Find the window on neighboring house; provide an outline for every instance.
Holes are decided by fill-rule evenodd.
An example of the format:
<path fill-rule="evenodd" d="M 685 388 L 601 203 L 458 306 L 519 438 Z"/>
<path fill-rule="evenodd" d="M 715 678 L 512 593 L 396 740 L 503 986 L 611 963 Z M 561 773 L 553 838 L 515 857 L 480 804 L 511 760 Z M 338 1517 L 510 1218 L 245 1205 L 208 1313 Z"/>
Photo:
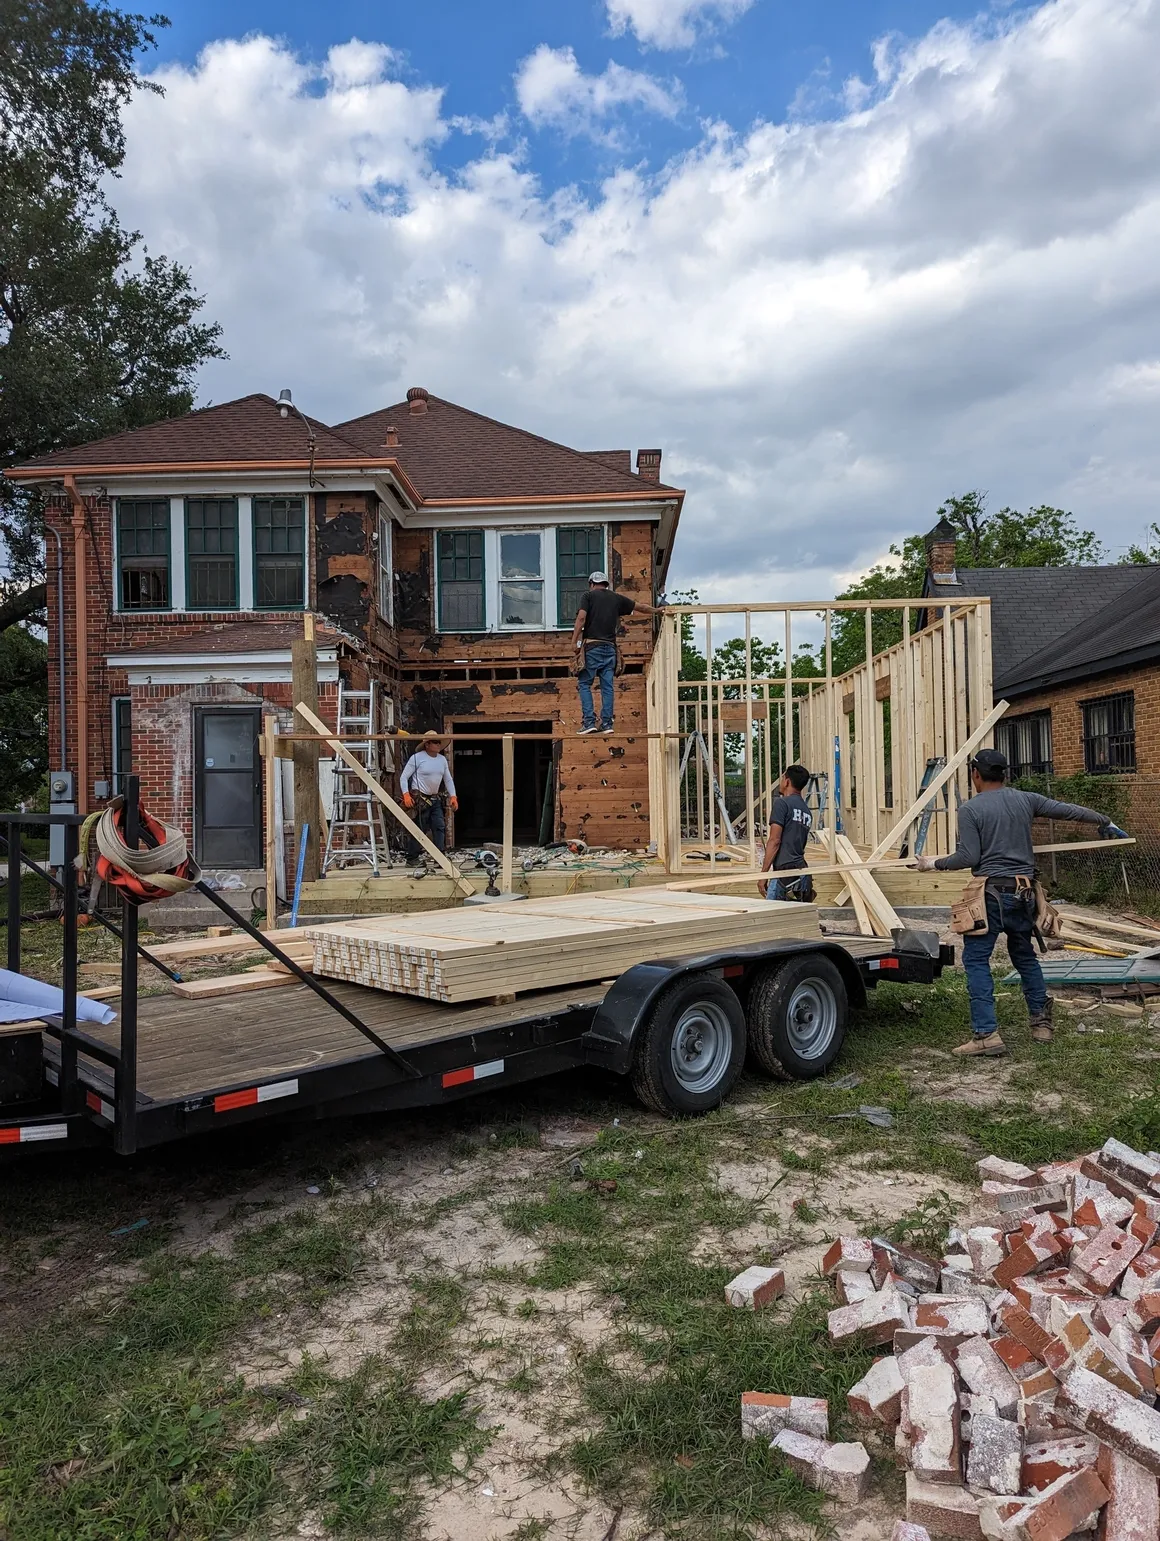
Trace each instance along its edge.
<path fill-rule="evenodd" d="M 120 577 L 119 604 L 121 610 L 162 610 L 170 607 L 170 505 L 168 499 L 117 499 L 117 546 Z"/>
<path fill-rule="evenodd" d="M 1053 774 L 1051 710 L 1044 710 L 1013 717 L 1005 718 L 997 724 L 995 731 L 996 748 L 1007 757 L 1010 768 L 1010 775 L 1014 779 L 1035 775 L 1048 775 Z"/>
<path fill-rule="evenodd" d="M 237 608 L 237 504 L 234 498 L 189 498 L 185 505 L 187 607 L 191 610 L 231 610 Z"/>
<path fill-rule="evenodd" d="M 1134 709 L 1134 692 L 1128 691 L 1080 703 L 1083 711 L 1083 738 L 1085 769 L 1089 774 L 1110 774 L 1136 771 L 1136 757 Z"/>
<path fill-rule="evenodd" d="M 115 697 L 112 702 L 113 716 L 113 791 L 115 796 L 123 792 L 127 778 L 132 772 L 131 701 L 129 697 Z"/>
<path fill-rule="evenodd" d="M 451 632 L 482 631 L 486 629 L 486 617 L 484 583 L 484 539 L 482 530 L 438 531 L 438 596 L 439 630 Z"/>
<path fill-rule="evenodd" d="M 254 606 L 260 609 L 301 608 L 304 604 L 305 570 L 305 506 L 302 497 L 254 497 L 252 501 L 254 548 Z"/>
<path fill-rule="evenodd" d="M 393 625 L 393 537 L 392 520 L 384 513 L 380 512 L 378 520 L 378 611 L 381 618 L 388 625 Z"/>
<path fill-rule="evenodd" d="M 501 627 L 543 628 L 544 624 L 544 596 L 542 535 L 540 531 L 500 531 L 499 540 L 500 586 L 499 623 Z"/>
<path fill-rule="evenodd" d="M 581 527 L 562 526 L 557 529 L 556 538 L 557 562 L 557 626 L 570 627 L 574 624 L 581 598 L 587 592 L 589 575 L 594 571 L 604 571 L 605 565 L 603 526 Z"/>

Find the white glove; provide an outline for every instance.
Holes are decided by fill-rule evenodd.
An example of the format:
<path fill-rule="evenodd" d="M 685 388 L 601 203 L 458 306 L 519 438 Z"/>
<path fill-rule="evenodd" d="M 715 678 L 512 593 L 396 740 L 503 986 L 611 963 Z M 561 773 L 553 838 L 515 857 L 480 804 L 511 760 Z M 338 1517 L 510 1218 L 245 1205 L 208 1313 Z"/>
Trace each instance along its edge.
<path fill-rule="evenodd" d="M 915 858 L 913 865 L 918 871 L 930 871 L 935 870 L 935 858 L 923 855 L 920 855 Z"/>

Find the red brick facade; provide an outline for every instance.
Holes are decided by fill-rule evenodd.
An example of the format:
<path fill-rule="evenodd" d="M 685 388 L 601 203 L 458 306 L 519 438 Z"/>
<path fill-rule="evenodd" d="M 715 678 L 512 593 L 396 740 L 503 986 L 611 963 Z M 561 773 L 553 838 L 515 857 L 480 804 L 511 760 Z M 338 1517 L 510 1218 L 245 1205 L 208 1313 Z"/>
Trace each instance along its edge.
<path fill-rule="evenodd" d="M 1152 776 L 1160 774 L 1160 664 L 1151 664 L 1134 669 L 1118 671 L 1019 697 L 1012 701 L 1006 720 L 1010 721 L 1039 711 L 1050 710 L 1052 759 L 1055 776 L 1068 776 L 1085 771 L 1083 703 L 1130 691 L 1134 697 L 1136 774 Z"/>

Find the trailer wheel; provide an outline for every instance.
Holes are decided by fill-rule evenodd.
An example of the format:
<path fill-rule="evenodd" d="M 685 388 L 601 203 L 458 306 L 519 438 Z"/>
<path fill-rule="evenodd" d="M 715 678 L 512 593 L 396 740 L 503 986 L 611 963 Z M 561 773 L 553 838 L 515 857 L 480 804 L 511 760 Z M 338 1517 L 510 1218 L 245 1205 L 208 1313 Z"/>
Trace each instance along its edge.
<path fill-rule="evenodd" d="M 803 956 L 763 970 L 753 982 L 747 1002 L 747 1032 L 750 1051 L 760 1068 L 775 1078 L 808 1080 L 822 1075 L 836 1059 L 844 1041 L 848 1012 L 848 994 L 842 975 L 833 962 L 825 957 Z"/>
<path fill-rule="evenodd" d="M 719 1105 L 730 1092 L 744 1064 L 746 1038 L 744 1014 L 733 990 L 721 980 L 709 974 L 696 974 L 674 982 L 660 993 L 638 1035 L 632 1074 L 633 1087 L 641 1101 L 654 1110 L 669 1116 L 688 1116 L 708 1111 Z"/>

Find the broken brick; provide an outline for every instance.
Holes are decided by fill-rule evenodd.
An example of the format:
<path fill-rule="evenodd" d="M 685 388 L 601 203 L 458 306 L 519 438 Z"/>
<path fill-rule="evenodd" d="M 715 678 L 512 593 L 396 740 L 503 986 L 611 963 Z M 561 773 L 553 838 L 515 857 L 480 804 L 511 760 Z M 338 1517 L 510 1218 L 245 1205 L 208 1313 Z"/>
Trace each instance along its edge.
<path fill-rule="evenodd" d="M 1160 1199 L 1141 1195 L 1135 1200 L 1132 1215 L 1128 1223 L 1128 1230 L 1141 1241 L 1144 1248 L 1151 1247 L 1160 1228 Z"/>
<path fill-rule="evenodd" d="M 1002 1239 L 1002 1234 L 997 1228 L 986 1226 L 976 1226 L 966 1232 L 966 1244 L 974 1272 L 981 1278 L 990 1277 L 995 1267 L 1002 1261 L 1005 1254 Z"/>
<path fill-rule="evenodd" d="M 1109 1498 L 1100 1518 L 1099 1541 L 1155 1541 L 1160 1535 L 1160 1484 L 1157 1477 L 1120 1452 L 1103 1444 L 1099 1449 L 1097 1472 L 1108 1491 Z"/>
<path fill-rule="evenodd" d="M 925 1527 L 911 1523 L 905 1520 L 896 1520 L 891 1536 L 891 1541 L 931 1541 L 930 1533 Z"/>
<path fill-rule="evenodd" d="M 1121 1322 L 1128 1321 L 1132 1305 L 1116 1296 L 1102 1298 L 1093 1307 L 1091 1313 L 1091 1322 L 1095 1328 L 1106 1336 L 1110 1336 L 1114 1327 Z"/>
<path fill-rule="evenodd" d="M 1104 1379 L 1082 1367 L 1076 1367 L 1060 1390 L 1054 1405 L 1058 1415 L 1075 1428 L 1090 1433 L 1140 1464 L 1154 1475 L 1160 1476 L 1160 1413 Z"/>
<path fill-rule="evenodd" d="M 959 1375 L 973 1393 L 992 1397 L 1002 1417 L 1014 1417 L 1019 1395 L 1015 1379 L 984 1334 L 963 1341 L 956 1351 L 955 1362 Z"/>
<path fill-rule="evenodd" d="M 910 1308 L 898 1291 L 888 1287 L 865 1300 L 852 1305 L 840 1307 L 828 1313 L 827 1323 L 830 1340 L 835 1344 L 858 1341 L 874 1346 L 891 1342 L 896 1331 L 910 1325 Z"/>
<path fill-rule="evenodd" d="M 954 1372 L 948 1363 L 920 1367 L 907 1379 L 907 1413 L 910 1430 L 910 1467 L 917 1475 L 927 1481 L 957 1483 L 962 1481 L 959 1427 L 959 1411 Z"/>
<path fill-rule="evenodd" d="M 756 1265 L 746 1269 L 725 1286 L 725 1298 L 732 1307 L 754 1310 L 758 1309 L 782 1296 L 785 1291 L 785 1276 L 781 1269 Z"/>
<path fill-rule="evenodd" d="M 960 1541 L 979 1541 L 982 1536 L 979 1519 L 979 1499 L 965 1489 L 926 1482 L 909 1472 L 906 1477 L 906 1515 L 909 1522 L 925 1527 L 934 1535 Z"/>
<path fill-rule="evenodd" d="M 1141 1189 L 1160 1192 L 1160 1160 L 1144 1154 L 1114 1138 L 1109 1138 L 1099 1152 L 1097 1158 L 1099 1165 Z"/>
<path fill-rule="evenodd" d="M 1133 1260 L 1144 1249 L 1139 1239 L 1115 1226 L 1107 1226 L 1099 1232 L 1095 1238 L 1072 1256 L 1070 1272 L 1079 1283 L 1094 1294 L 1105 1295 L 1109 1293 Z"/>
<path fill-rule="evenodd" d="M 1032 1169 L 1018 1162 L 1008 1161 L 993 1155 L 989 1155 L 976 1162 L 976 1168 L 980 1182 L 995 1181 L 1011 1186 L 1039 1186 L 1041 1181 L 1040 1175 Z"/>
<path fill-rule="evenodd" d="M 869 1456 L 863 1445 L 856 1443 L 832 1444 L 792 1430 L 784 1430 L 772 1441 L 771 1448 L 780 1452 L 797 1475 L 811 1485 L 845 1502 L 858 1502 L 864 1495 L 868 1484 Z"/>
<path fill-rule="evenodd" d="M 1123 1357 L 1132 1375 L 1144 1394 L 1152 1399 L 1156 1393 L 1156 1382 L 1152 1357 L 1147 1340 L 1124 1320 L 1114 1325 L 1109 1336 L 1110 1343 Z"/>
<path fill-rule="evenodd" d="M 1076 1531 L 1084 1528 L 1089 1517 L 1107 1502 L 1108 1491 L 1093 1468 L 1086 1468 L 1078 1472 L 1062 1476 L 1040 1493 L 1019 1502 L 1015 1508 L 1001 1500 L 984 1501 L 980 1509 L 980 1521 L 984 1535 L 997 1541 L 1064 1541 Z"/>
<path fill-rule="evenodd" d="M 1043 1267 L 1062 1252 L 1062 1248 L 1052 1234 L 1040 1240 L 1024 1239 L 993 1271 L 992 1277 L 997 1285 L 1005 1288 L 1014 1281 Z"/>
<path fill-rule="evenodd" d="M 975 1298 L 961 1296 L 957 1297 L 940 1294 L 925 1294 L 920 1296 L 914 1314 L 914 1323 L 917 1328 L 927 1327 L 974 1336 L 987 1333 L 989 1316 L 984 1304 Z"/>
<path fill-rule="evenodd" d="M 1070 1197 L 1066 1184 L 1051 1184 L 1033 1188 L 1020 1187 L 1010 1188 L 995 1195 L 995 1207 L 1001 1215 L 1015 1211 L 1031 1211 L 1036 1213 L 1052 1210 L 1068 1210 Z"/>
<path fill-rule="evenodd" d="M 1095 1156 L 1084 1157 L 1081 1167 L 1081 1175 L 1101 1184 L 1115 1196 L 1126 1199 L 1132 1204 L 1141 1191 L 1140 1186 L 1124 1178 L 1110 1168 L 1102 1164 Z"/>
<path fill-rule="evenodd" d="M 873 1242 L 878 1262 L 885 1261 L 888 1269 L 920 1291 L 932 1291 L 937 1289 L 941 1270 L 937 1260 L 912 1248 L 899 1244 L 892 1243 L 880 1237 L 874 1237 Z"/>
<path fill-rule="evenodd" d="M 1124 1320 L 1136 1330 L 1149 1337 L 1160 1327 L 1160 1291 L 1151 1291 L 1140 1295 L 1128 1305 Z"/>
<path fill-rule="evenodd" d="M 1160 1250 L 1154 1247 L 1141 1252 L 1135 1257 L 1122 1277 L 1119 1284 L 1119 1292 L 1122 1297 L 1130 1301 L 1136 1299 L 1142 1294 L 1160 1290 Z"/>
<path fill-rule="evenodd" d="M 1120 1225 L 1130 1218 L 1135 1210 L 1133 1201 L 1119 1198 L 1109 1193 L 1102 1197 L 1089 1197 L 1074 1210 L 1073 1222 L 1077 1227 L 1094 1228 L 1099 1229 L 1109 1225 Z"/>
<path fill-rule="evenodd" d="M 904 1383 L 897 1359 L 893 1357 L 878 1359 L 860 1380 L 847 1392 L 847 1405 L 852 1416 L 868 1420 L 875 1420 L 887 1426 L 897 1425 L 900 1414 L 900 1402 Z"/>
<path fill-rule="evenodd" d="M 770 1441 L 785 1428 L 823 1440 L 829 1439 L 828 1403 L 826 1399 L 753 1392 L 745 1392 L 741 1399 L 741 1422 L 742 1436 L 747 1439 L 760 1438 Z"/>
<path fill-rule="evenodd" d="M 1018 1425 L 1003 1418 L 978 1415 L 971 1419 L 971 1440 L 967 1466 L 967 1480 L 972 1488 L 982 1488 L 994 1494 L 1017 1495 L 1021 1489 L 1023 1453 L 1023 1431 Z"/>
<path fill-rule="evenodd" d="M 1023 1376 L 1039 1363 L 1025 1347 L 1010 1336 L 1003 1335 L 990 1340 L 992 1349 L 1016 1378 Z"/>
<path fill-rule="evenodd" d="M 875 1286 L 868 1272 L 842 1268 L 833 1275 L 838 1299 L 844 1304 L 854 1304 L 869 1297 L 875 1293 Z"/>
<path fill-rule="evenodd" d="M 1007 1306 L 1000 1314 L 1003 1326 L 1006 1332 L 1019 1343 L 1040 1362 L 1045 1362 L 1044 1353 L 1053 1336 L 1039 1324 L 1035 1320 L 1025 1308 L 1019 1305 Z"/>
<path fill-rule="evenodd" d="M 1100 1447 L 1097 1440 L 1087 1435 L 1057 1436 L 1027 1441 L 1024 1452 L 1022 1475 L 1022 1487 L 1035 1493 L 1044 1490 L 1061 1476 L 1095 1465 Z"/>
<path fill-rule="evenodd" d="M 874 1260 L 872 1243 L 867 1239 L 859 1237 L 838 1237 L 822 1256 L 821 1271 L 827 1277 L 831 1277 L 841 1270 L 869 1273 Z"/>

